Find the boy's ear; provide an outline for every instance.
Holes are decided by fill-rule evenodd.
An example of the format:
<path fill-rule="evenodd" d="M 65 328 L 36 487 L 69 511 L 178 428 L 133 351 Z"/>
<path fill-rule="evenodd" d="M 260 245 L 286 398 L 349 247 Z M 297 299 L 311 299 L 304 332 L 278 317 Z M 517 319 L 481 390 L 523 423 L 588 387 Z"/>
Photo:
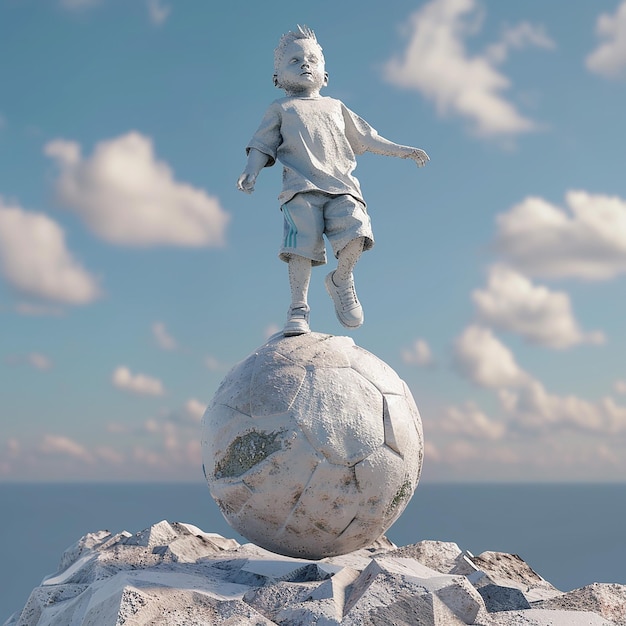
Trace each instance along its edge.
<path fill-rule="evenodd" d="M 279 75 L 275 74 L 273 76 L 273 83 L 275 87 L 278 87 L 278 76 Z"/>
<path fill-rule="evenodd" d="M 329 76 L 327 72 L 324 72 L 324 81 L 323 86 L 327 86 L 329 81 Z"/>

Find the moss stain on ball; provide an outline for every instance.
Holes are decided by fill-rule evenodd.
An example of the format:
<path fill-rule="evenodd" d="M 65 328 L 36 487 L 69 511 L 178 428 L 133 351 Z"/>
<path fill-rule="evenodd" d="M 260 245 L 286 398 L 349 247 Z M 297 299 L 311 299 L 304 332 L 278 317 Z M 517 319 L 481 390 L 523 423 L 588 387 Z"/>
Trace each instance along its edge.
<path fill-rule="evenodd" d="M 399 505 L 403 505 L 410 500 L 413 494 L 413 486 L 411 480 L 407 479 L 398 490 L 393 498 L 390 503 L 387 512 L 387 516 L 392 516 L 398 507 Z"/>
<path fill-rule="evenodd" d="M 282 448 L 282 436 L 285 431 L 281 430 L 276 432 L 266 433 L 252 431 L 235 438 L 228 448 L 223 458 L 216 464 L 215 473 L 216 478 L 238 477 L 268 457 Z"/>

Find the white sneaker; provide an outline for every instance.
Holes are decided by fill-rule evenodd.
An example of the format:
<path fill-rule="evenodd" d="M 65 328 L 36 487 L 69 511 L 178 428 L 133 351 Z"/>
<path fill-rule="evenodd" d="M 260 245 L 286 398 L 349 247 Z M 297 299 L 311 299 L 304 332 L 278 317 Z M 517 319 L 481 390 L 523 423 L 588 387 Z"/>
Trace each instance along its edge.
<path fill-rule="evenodd" d="M 355 290 L 353 278 L 351 275 L 349 282 L 342 286 L 337 286 L 333 280 L 334 270 L 325 277 L 325 285 L 328 292 L 334 302 L 336 315 L 341 324 L 348 328 L 357 328 L 362 325 L 364 318 L 363 311 Z"/>
<path fill-rule="evenodd" d="M 288 318 L 283 330 L 283 335 L 287 337 L 300 335 L 310 333 L 309 320 L 309 316 L 310 308 L 305 304 L 297 304 L 299 305 L 291 306 L 288 312 Z"/>

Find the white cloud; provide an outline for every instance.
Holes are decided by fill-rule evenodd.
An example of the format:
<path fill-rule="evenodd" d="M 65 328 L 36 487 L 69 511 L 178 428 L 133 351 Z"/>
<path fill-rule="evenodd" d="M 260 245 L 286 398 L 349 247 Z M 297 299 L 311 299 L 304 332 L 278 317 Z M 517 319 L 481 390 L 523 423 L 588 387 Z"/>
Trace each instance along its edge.
<path fill-rule="evenodd" d="M 40 353 L 31 353 L 26 355 L 14 355 L 6 357 L 6 362 L 10 365 L 22 365 L 24 364 L 39 370 L 44 371 L 51 369 L 53 364 L 50 358 Z"/>
<path fill-rule="evenodd" d="M 26 356 L 27 362 L 33 367 L 43 371 L 51 369 L 53 364 L 50 358 L 42 354 L 38 353 L 32 353 Z"/>
<path fill-rule="evenodd" d="M 266 340 L 277 333 L 283 332 L 282 331 L 282 327 L 276 324 L 270 324 L 264 329 L 263 333 L 264 337 Z"/>
<path fill-rule="evenodd" d="M 617 78 L 624 75 L 626 68 L 626 0 L 623 0 L 613 15 L 604 13 L 599 16 L 596 23 L 596 33 L 602 42 L 586 59 L 586 65 L 589 70 L 608 78 Z"/>
<path fill-rule="evenodd" d="M 0 196 L 0 270 L 9 283 L 24 294 L 72 305 L 88 304 L 100 296 L 99 282 L 75 260 L 66 246 L 64 232 L 58 224 L 44 214 L 24 211 L 20 206 L 5 203 Z"/>
<path fill-rule="evenodd" d="M 84 446 L 78 443 L 72 439 L 64 436 L 50 435 L 45 435 L 39 447 L 40 452 L 46 454 L 57 454 L 71 457 L 89 463 L 93 462 L 93 457 Z"/>
<path fill-rule="evenodd" d="M 548 392 L 543 384 L 518 366 L 511 351 L 498 340 L 490 330 L 477 326 L 469 326 L 455 343 L 455 365 L 462 374 L 476 384 L 495 391 L 502 407 L 507 416 L 507 423 L 523 429 L 542 432 L 557 427 L 565 427 L 578 431 L 607 435 L 626 432 L 626 408 L 616 404 L 612 398 L 606 397 L 594 403 L 573 395 L 561 396 Z M 475 416 L 477 423 L 485 420 Z M 447 420 L 456 417 L 452 413 Z"/>
<path fill-rule="evenodd" d="M 207 406 L 208 405 L 195 398 L 190 398 L 179 408 L 172 410 L 163 410 L 158 417 L 146 422 L 152 429 L 161 431 L 170 430 L 174 428 L 181 428 L 192 427 L 194 430 L 201 421 Z"/>
<path fill-rule="evenodd" d="M 164 395 L 165 391 L 162 383 L 160 380 L 140 373 L 134 374 L 125 366 L 121 366 L 116 368 L 112 375 L 112 384 L 117 388 L 141 395 L 153 395 L 157 396 Z"/>
<path fill-rule="evenodd" d="M 215 357 L 211 355 L 209 355 L 204 358 L 204 363 L 207 368 L 211 371 L 218 371 L 224 368 L 222 363 Z"/>
<path fill-rule="evenodd" d="M 404 349 L 402 352 L 402 358 L 404 363 L 408 365 L 413 365 L 421 367 L 427 366 L 433 364 L 434 361 L 431 349 L 426 341 L 422 339 L 417 339 L 409 349 Z"/>
<path fill-rule="evenodd" d="M 511 81 L 497 69 L 497 63 L 504 61 L 510 49 L 533 45 L 551 49 L 554 45 L 541 28 L 525 23 L 505 31 L 502 40 L 488 48 L 484 54 L 470 55 L 465 46 L 465 40 L 472 32 L 471 20 L 481 16 L 477 0 L 433 0 L 423 6 L 410 17 L 411 37 L 403 57 L 393 59 L 386 64 L 386 78 L 392 83 L 405 88 L 417 90 L 435 103 L 439 114 L 455 114 L 470 120 L 474 132 L 484 136 L 509 136 L 534 130 L 537 124 L 518 112 L 515 106 L 505 99 L 501 94 L 511 86 Z"/>
<path fill-rule="evenodd" d="M 440 452 L 438 447 L 433 443 L 432 439 L 426 439 L 424 443 L 424 457 L 427 463 L 432 461 L 436 463 L 442 461 L 442 456 Z"/>
<path fill-rule="evenodd" d="M 616 196 L 590 194 L 584 191 L 568 191 L 565 198 L 569 211 L 560 208 L 539 197 L 529 197 L 505 213 L 497 215 L 497 231 L 494 243 L 497 251 L 516 267 L 528 275 L 554 277 L 573 277 L 590 280 L 606 280 L 626 271 L 626 201 Z"/>
<path fill-rule="evenodd" d="M 206 403 L 204 403 L 194 398 L 191 398 L 185 403 L 184 408 L 189 417 L 194 421 L 199 423 L 203 416 L 207 407 Z"/>
<path fill-rule="evenodd" d="M 518 365 L 511 351 L 498 340 L 490 329 L 473 325 L 468 327 L 456 341 L 454 345 L 454 364 L 460 373 L 479 386 L 495 389 L 503 387 L 518 387 L 528 381 L 528 375 Z"/>
<path fill-rule="evenodd" d="M 549 50 L 556 48 L 554 43 L 547 34 L 544 27 L 531 24 L 528 22 L 522 22 L 514 27 L 506 27 L 503 31 L 502 36 L 500 41 L 488 47 L 486 51 L 486 55 L 494 64 L 501 63 L 507 60 L 509 53 L 511 49 L 522 49 L 529 46 L 533 46 Z"/>
<path fill-rule="evenodd" d="M 161 0 L 147 0 L 147 5 L 150 19 L 153 24 L 160 25 L 164 23 L 169 16 L 171 11 L 171 7 L 162 3 Z"/>
<path fill-rule="evenodd" d="M 176 350 L 178 347 L 178 343 L 168 332 L 163 322 L 154 322 L 152 326 L 152 333 L 159 347 L 165 350 Z"/>
<path fill-rule="evenodd" d="M 578 431 L 607 435 L 626 432 L 626 408 L 616 404 L 610 396 L 594 403 L 573 395 L 561 396 L 548 392 L 542 383 L 520 368 L 510 350 L 495 337 L 490 330 L 476 326 L 469 326 L 455 344 L 455 364 L 461 373 L 474 383 L 495 391 L 509 423 L 523 429 L 542 432 L 557 427 L 565 427 Z M 487 416 L 481 416 L 479 408 L 474 415 L 466 407 L 467 419 L 473 419 L 476 427 L 489 422 Z M 449 412 L 446 419 L 451 428 L 460 423 L 463 413 Z"/>
<path fill-rule="evenodd" d="M 480 320 L 499 329 L 515 333 L 534 343 L 557 349 L 567 348 L 580 343 L 601 343 L 605 337 L 599 332 L 583 333 L 574 318 L 569 297 L 566 293 L 551 291 L 547 287 L 534 285 L 529 279 L 511 268 L 501 265 L 496 265 L 490 269 L 487 288 L 483 290 L 475 290 L 472 295 Z"/>
<path fill-rule="evenodd" d="M 561 396 L 549 393 L 541 382 L 530 378 L 527 383 L 518 389 L 509 393 L 503 405 L 510 414 L 512 422 L 529 429 L 543 431 L 557 427 L 568 427 L 576 430 L 604 435 L 611 435 L 626 432 L 626 407 L 618 406 L 611 397 L 602 398 L 599 402 L 593 403 L 573 395 Z"/>
<path fill-rule="evenodd" d="M 480 440 L 489 440 L 493 441 L 502 439 L 506 432 L 506 426 L 503 422 L 490 419 L 474 402 L 466 402 L 463 406 L 449 406 L 436 419 L 431 422 L 429 430 L 439 430 L 451 435 L 474 438 Z"/>
<path fill-rule="evenodd" d="M 79 143 L 58 139 L 45 145 L 45 153 L 56 161 L 61 171 L 56 186 L 59 202 L 80 216 L 94 233 L 110 243 L 129 246 L 148 246 L 165 245 L 194 247 L 222 245 L 229 216 L 222 209 L 217 199 L 186 183 L 176 181 L 169 165 L 156 158 L 151 139 L 137 132 L 131 133 L 97 144 L 92 156 L 83 158 Z"/>
<path fill-rule="evenodd" d="M 626 394 L 626 380 L 619 380 L 614 383 L 614 390 L 618 393 L 622 394 Z"/>

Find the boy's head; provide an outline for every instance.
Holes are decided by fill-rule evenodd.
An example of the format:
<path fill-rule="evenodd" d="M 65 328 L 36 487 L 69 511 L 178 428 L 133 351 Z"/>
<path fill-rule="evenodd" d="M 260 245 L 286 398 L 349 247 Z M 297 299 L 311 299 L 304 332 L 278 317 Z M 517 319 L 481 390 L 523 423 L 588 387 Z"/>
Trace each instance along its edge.
<path fill-rule="evenodd" d="M 313 31 L 307 27 L 298 25 L 298 32 L 290 31 L 282 36 L 274 54 L 274 73 L 273 78 L 275 86 L 285 90 L 290 95 L 316 95 L 322 87 L 328 83 L 328 75 L 325 71 L 325 63 L 322 50 Z"/>

